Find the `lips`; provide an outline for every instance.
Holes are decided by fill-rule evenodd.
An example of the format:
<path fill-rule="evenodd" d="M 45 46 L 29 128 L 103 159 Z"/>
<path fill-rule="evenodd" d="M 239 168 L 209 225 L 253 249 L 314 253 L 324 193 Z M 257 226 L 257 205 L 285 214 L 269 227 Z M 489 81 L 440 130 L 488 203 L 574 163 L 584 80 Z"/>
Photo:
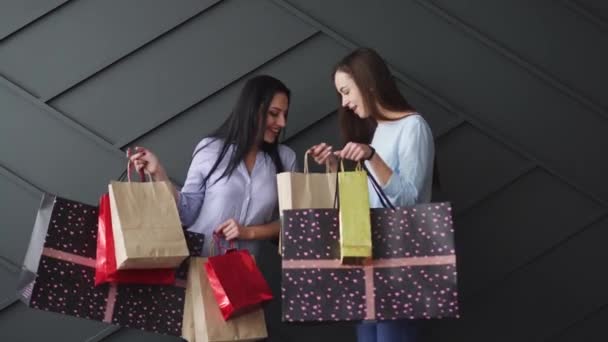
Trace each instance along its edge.
<path fill-rule="evenodd" d="M 269 128 L 268 131 L 276 135 L 278 135 L 279 134 L 281 129 L 279 128 Z"/>

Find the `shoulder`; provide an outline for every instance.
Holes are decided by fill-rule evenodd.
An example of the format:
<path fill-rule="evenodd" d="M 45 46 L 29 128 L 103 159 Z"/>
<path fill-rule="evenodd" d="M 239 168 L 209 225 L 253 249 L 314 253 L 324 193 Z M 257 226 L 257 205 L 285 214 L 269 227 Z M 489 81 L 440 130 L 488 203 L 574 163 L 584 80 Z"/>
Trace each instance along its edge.
<path fill-rule="evenodd" d="M 199 152 L 216 152 L 220 150 L 222 148 L 223 144 L 223 140 L 217 138 L 209 137 L 205 137 L 197 144 L 194 150 L 193 155 L 197 154 Z"/>
<path fill-rule="evenodd" d="M 295 151 L 288 146 L 281 144 L 278 146 L 278 150 L 280 158 L 284 161 L 292 161 L 296 159 L 296 155 Z"/>
<path fill-rule="evenodd" d="M 216 158 L 220 152 L 222 148 L 223 144 L 223 140 L 215 138 L 209 137 L 205 137 L 197 144 L 192 153 L 192 159 L 201 162 L 210 159 Z"/>
<path fill-rule="evenodd" d="M 402 130 L 418 130 L 423 129 L 425 130 L 430 129 L 427 122 L 420 113 L 415 112 L 415 113 L 409 115 L 397 121 L 397 125 L 398 124 Z"/>
<path fill-rule="evenodd" d="M 402 139 L 417 139 L 422 138 L 433 139 L 432 132 L 429 125 L 422 115 L 416 112 L 395 122 L 398 127 L 399 134 Z"/>

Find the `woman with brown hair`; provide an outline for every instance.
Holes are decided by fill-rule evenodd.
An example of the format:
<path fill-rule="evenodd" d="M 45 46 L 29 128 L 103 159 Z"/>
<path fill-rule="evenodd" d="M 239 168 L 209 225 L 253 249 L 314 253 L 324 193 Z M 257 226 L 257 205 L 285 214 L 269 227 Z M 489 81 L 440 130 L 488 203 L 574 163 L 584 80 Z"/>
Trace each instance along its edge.
<path fill-rule="evenodd" d="M 364 161 L 368 169 L 380 185 L 393 204 L 397 206 L 405 206 L 421 203 L 430 202 L 433 179 L 434 153 L 433 135 L 427 122 L 402 96 L 385 62 L 373 49 L 362 48 L 354 51 L 337 64 L 333 74 L 334 82 L 341 104 L 338 113 L 343 138 L 346 143 L 341 150 L 335 151 L 332 146 L 322 143 L 309 148 L 309 152 L 319 164 L 329 163 L 335 170 L 337 157 L 354 161 Z M 358 341 L 363 342 L 415 341 L 415 328 L 407 319 L 397 321 L 371 321 L 360 324 L 357 329 Z M 370 208 L 382 207 L 382 202 L 370 183 Z"/>

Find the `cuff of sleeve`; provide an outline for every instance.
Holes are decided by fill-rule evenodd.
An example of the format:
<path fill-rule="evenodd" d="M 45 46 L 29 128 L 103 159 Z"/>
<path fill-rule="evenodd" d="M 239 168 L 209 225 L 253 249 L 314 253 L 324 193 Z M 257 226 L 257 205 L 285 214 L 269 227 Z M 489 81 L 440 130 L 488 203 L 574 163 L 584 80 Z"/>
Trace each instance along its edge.
<path fill-rule="evenodd" d="M 187 199 L 182 192 L 178 192 L 178 197 L 177 206 L 179 217 L 183 225 L 187 225 L 188 218 L 189 210 L 187 203 Z"/>

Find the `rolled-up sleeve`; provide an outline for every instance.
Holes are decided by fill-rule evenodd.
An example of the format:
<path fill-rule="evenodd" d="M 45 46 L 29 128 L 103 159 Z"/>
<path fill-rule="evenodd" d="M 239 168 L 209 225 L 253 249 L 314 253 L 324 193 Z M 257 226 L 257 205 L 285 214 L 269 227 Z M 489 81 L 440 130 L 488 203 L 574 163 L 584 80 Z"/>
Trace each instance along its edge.
<path fill-rule="evenodd" d="M 203 149 L 208 142 L 207 139 L 203 139 L 197 146 L 194 152 L 192 161 L 188 171 L 187 177 L 183 187 L 179 192 L 178 197 L 178 210 L 181 222 L 183 226 L 188 227 L 194 223 L 200 212 L 205 196 L 205 186 L 204 182 L 205 174 L 205 170 L 208 169 L 208 164 L 214 162 Z"/>

